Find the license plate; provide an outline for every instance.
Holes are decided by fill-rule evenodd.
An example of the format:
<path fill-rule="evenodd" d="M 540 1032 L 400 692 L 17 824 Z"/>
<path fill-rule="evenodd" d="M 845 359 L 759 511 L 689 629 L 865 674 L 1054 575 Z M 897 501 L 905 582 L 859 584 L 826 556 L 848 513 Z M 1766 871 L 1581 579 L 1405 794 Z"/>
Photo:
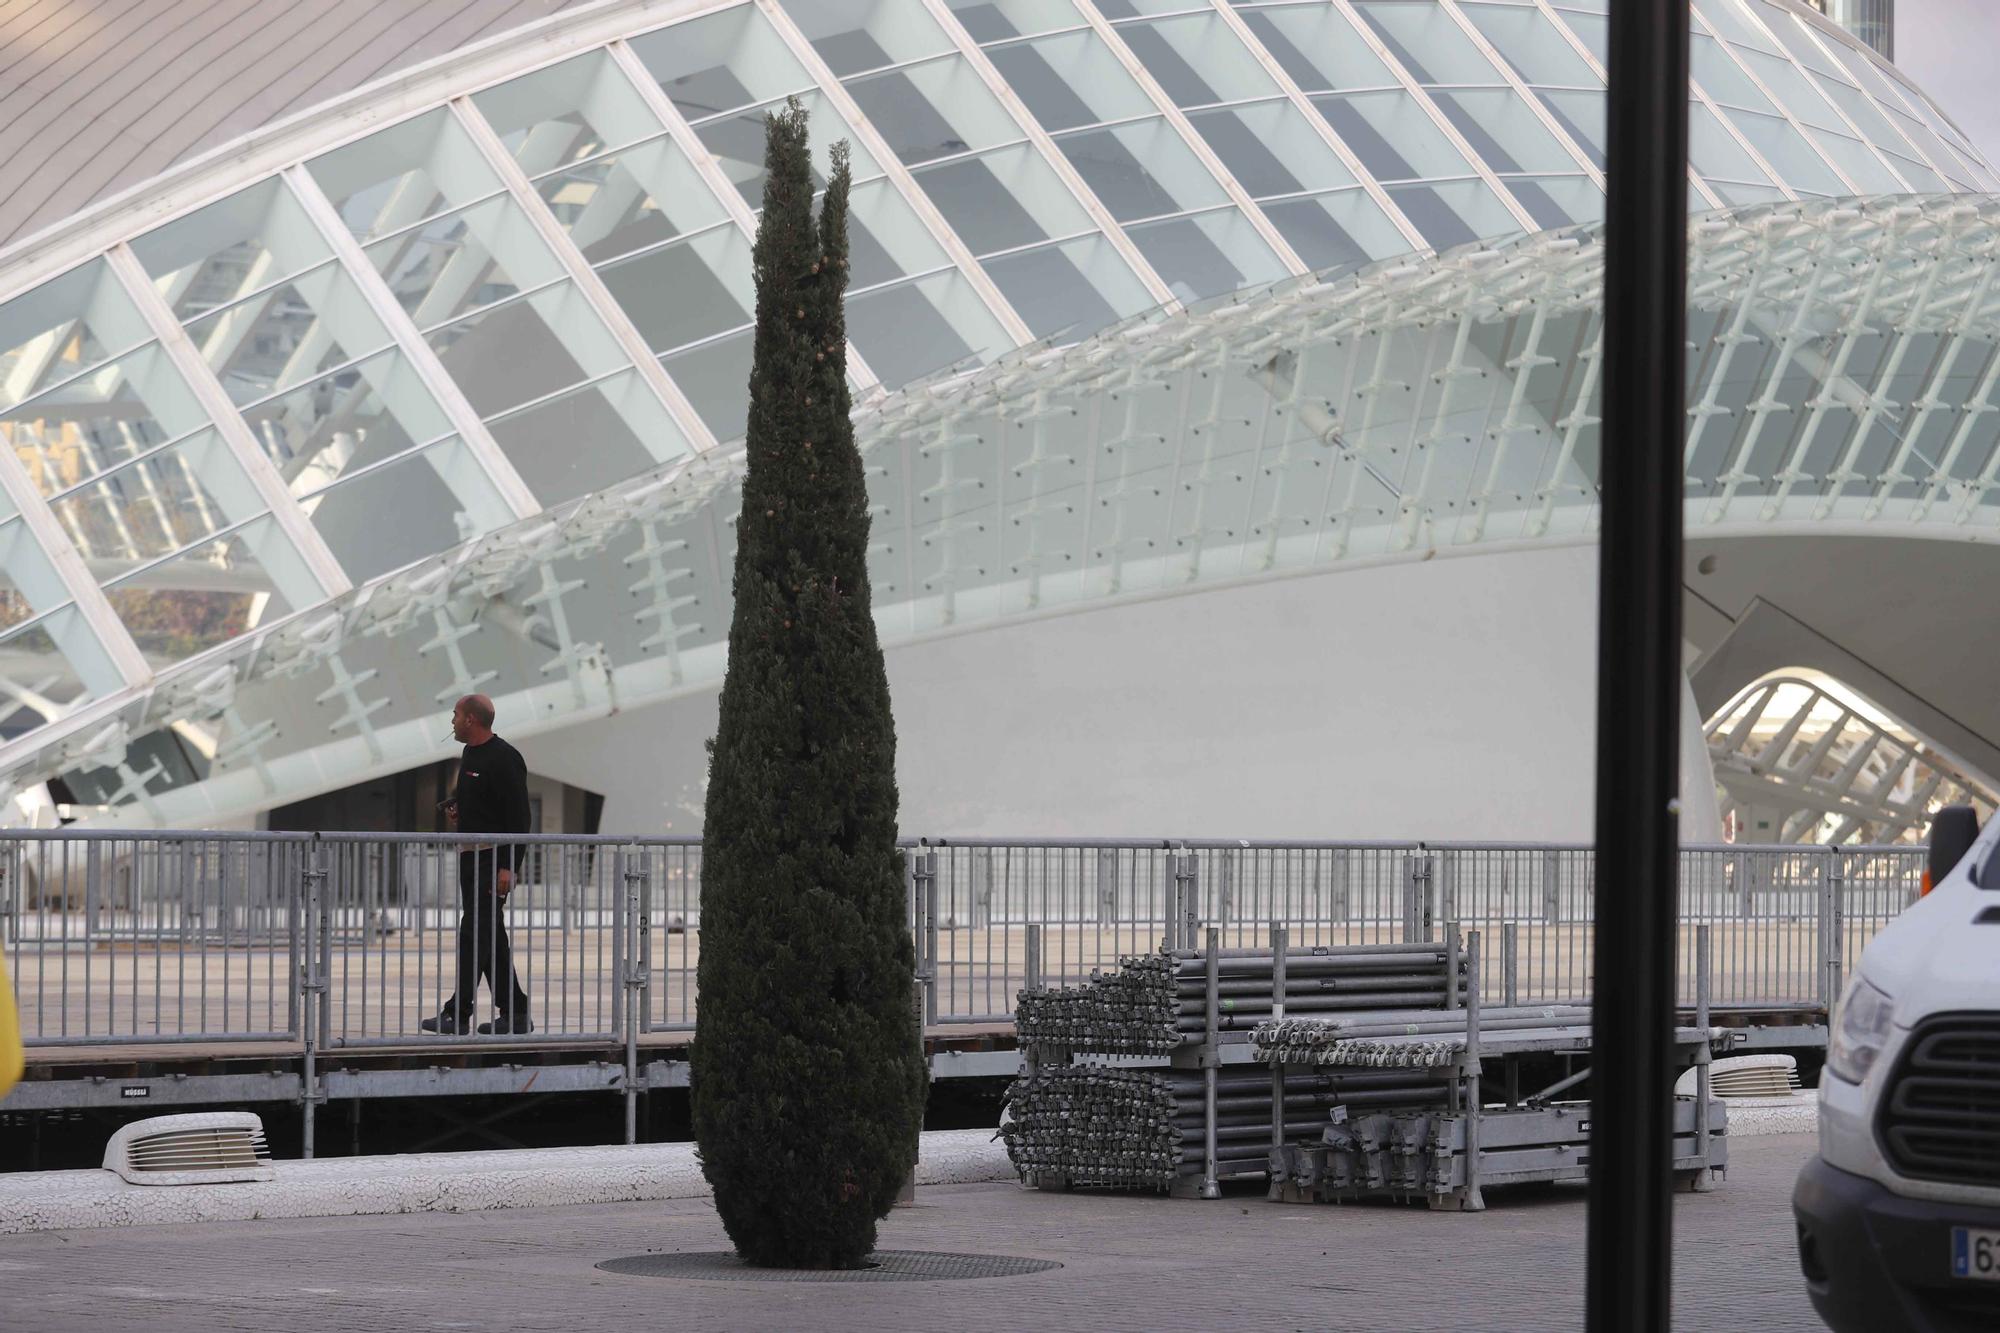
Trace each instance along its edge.
<path fill-rule="evenodd" d="M 2000 1230 L 1953 1227 L 1951 1234 L 1951 1272 L 1954 1277 L 2000 1283 Z"/>

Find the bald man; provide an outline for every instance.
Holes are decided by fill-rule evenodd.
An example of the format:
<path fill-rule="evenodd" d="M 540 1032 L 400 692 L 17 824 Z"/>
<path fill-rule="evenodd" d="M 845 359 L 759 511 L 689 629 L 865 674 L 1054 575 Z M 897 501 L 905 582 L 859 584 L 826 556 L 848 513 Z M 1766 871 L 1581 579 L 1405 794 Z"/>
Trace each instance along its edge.
<path fill-rule="evenodd" d="M 463 1035 L 473 1022 L 479 980 L 487 980 L 498 1012 L 493 1021 L 477 1025 L 481 1035 L 518 1035 L 533 1032 L 528 998 L 516 977 L 502 907 L 514 886 L 516 866 L 525 862 L 524 846 L 473 843 L 460 846 L 459 863 L 462 914 L 458 929 L 456 990 L 434 1018 L 421 1020 L 422 1030 Z M 526 833 L 531 831 L 526 766 L 518 751 L 492 731 L 496 712 L 490 698 L 474 693 L 458 700 L 452 716 L 453 737 L 464 745 L 457 788 L 445 811 L 448 821 L 461 833 Z"/>

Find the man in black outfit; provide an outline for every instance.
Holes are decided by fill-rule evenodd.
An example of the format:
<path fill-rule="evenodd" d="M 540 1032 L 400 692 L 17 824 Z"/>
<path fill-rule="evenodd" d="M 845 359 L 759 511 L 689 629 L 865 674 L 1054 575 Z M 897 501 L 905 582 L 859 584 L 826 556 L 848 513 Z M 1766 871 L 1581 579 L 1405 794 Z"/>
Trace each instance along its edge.
<path fill-rule="evenodd" d="M 525 847 L 517 844 L 461 845 L 458 864 L 462 912 L 458 929 L 456 991 L 435 1017 L 420 1021 L 422 1030 L 463 1035 L 471 1025 L 480 978 L 487 980 L 498 1011 L 495 1020 L 476 1027 L 480 1034 L 517 1035 L 533 1032 L 528 999 L 516 976 L 501 907 L 514 886 L 516 866 L 525 863 Z M 449 822 L 461 833 L 529 833 L 530 809 L 525 762 L 517 750 L 492 732 L 495 710 L 490 698 L 474 693 L 458 700 L 452 718 L 453 737 L 464 744 L 457 789 L 444 809 Z"/>

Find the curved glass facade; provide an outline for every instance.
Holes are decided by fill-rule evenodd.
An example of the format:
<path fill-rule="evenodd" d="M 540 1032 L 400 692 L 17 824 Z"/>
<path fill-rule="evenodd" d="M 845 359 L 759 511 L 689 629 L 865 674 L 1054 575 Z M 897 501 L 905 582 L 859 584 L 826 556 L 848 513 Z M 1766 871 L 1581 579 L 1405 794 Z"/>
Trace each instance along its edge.
<path fill-rule="evenodd" d="M 365 102 L 339 107 L 273 171 L 202 167 L 199 204 L 155 225 L 108 232 L 66 272 L 24 284 L 0 254 L 0 439 L 0 771 L 16 784 L 65 772 L 105 803 L 145 803 L 233 771 L 262 791 L 181 809 L 202 817 L 399 763 L 390 723 L 472 683 L 533 695 L 549 713 L 590 711 L 630 665 L 669 661 L 661 689 L 694 679 L 678 647 L 716 641 L 725 622 L 729 445 L 743 432 L 764 112 L 790 95 L 807 103 L 820 156 L 839 138 L 854 148 L 850 372 L 870 422 L 934 413 L 938 387 L 998 362 L 1033 366 L 1110 328 L 1098 346 L 1252 288 L 1281 303 L 1323 276 L 1510 235 L 1590 226 L 1602 211 L 1605 0 L 783 0 L 649 10 L 608 40 L 524 42 L 508 79 L 454 88 L 386 121 Z M 1694 0 L 1691 205 L 1702 211 L 1867 196 L 1993 191 L 2000 181 L 1940 111 L 1861 44 L 1789 0 Z M 1112 497 L 1132 495 L 1153 448 L 1200 422 L 1233 453 L 1297 444 L 1259 421 L 1307 372 L 1266 358 L 1254 403 L 1238 383 L 1060 444 L 1031 403 L 978 427 L 1011 433 L 989 481 L 1031 501 L 1024 554 L 966 515 L 972 464 L 948 431 L 881 477 L 885 612 L 919 632 L 961 616 L 999 569 L 1096 568 L 1104 548 L 1134 554 L 1121 500 L 1072 533 L 1079 498 L 1040 500 L 1080 450 L 1129 444 Z M 615 632 L 565 609 L 593 540 L 632 601 Z M 243 698 L 260 681 L 308 680 L 312 724 Z M 1197 500 L 1161 528 L 1229 526 Z M 315 755 L 309 771 L 279 781 L 268 763 L 277 752 Z M 1531 339 L 1526 356 L 1588 367 L 1591 357 Z M 1586 415 L 1588 375 L 1562 387 Z M 705 538 L 679 531 L 703 504 Z"/>

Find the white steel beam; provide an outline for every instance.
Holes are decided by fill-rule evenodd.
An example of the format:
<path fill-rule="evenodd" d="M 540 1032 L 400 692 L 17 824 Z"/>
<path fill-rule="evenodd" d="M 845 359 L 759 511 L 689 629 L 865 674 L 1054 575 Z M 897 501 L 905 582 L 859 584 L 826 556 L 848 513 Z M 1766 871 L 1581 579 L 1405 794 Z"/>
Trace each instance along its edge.
<path fill-rule="evenodd" d="M 50 561 L 67 594 L 106 653 L 120 679 L 128 686 L 144 685 L 153 671 L 89 570 L 85 561 L 33 484 L 13 447 L 0 448 L 0 490 L 18 511 L 29 535 Z"/>
<path fill-rule="evenodd" d="M 1212 9 L 1283 92 L 1287 100 L 1334 153 L 1403 236 L 1413 251 L 1428 251 L 1431 247 L 1423 234 L 1407 217 L 1382 185 L 1375 179 L 1349 145 L 1332 130 L 1296 82 L 1249 27 L 1230 0 L 1209 0 Z"/>
<path fill-rule="evenodd" d="M 1516 219 L 1523 231 L 1532 233 L 1543 229 L 1504 185 L 1408 70 L 1347 0 L 1329 0 L 1356 34 L 1419 106 L 1439 131 L 1458 151 L 1474 173 L 1493 191 L 1502 204 Z"/>
<path fill-rule="evenodd" d="M 706 452 L 716 447 L 717 440 L 600 277 L 571 242 L 568 234 L 547 208 L 518 163 L 469 99 L 459 98 L 449 104 L 454 115 L 499 174 L 510 194 L 562 265 L 570 279 L 598 315 L 695 452 Z"/>
<path fill-rule="evenodd" d="M 106 253 L 107 262 L 210 420 L 270 514 L 305 563 L 327 599 L 351 590 L 351 581 L 293 496 L 275 465 L 260 446 L 206 359 L 177 319 L 128 246 L 121 242 Z"/>
<path fill-rule="evenodd" d="M 483 469 L 513 516 L 525 518 L 540 512 L 543 507 L 489 433 L 469 402 L 330 202 L 303 166 L 294 166 L 283 174 L 295 197 L 310 216 L 422 382 L 433 395 L 471 455 Z"/>
<path fill-rule="evenodd" d="M 840 114 L 861 146 L 869 153 L 1004 330 L 1021 347 L 1037 341 L 1034 334 L 946 220 L 808 40 L 776 0 L 752 0 L 817 85 L 819 91 Z"/>
<path fill-rule="evenodd" d="M 714 157 L 626 41 L 619 40 L 604 48 L 659 121 L 665 125 L 672 139 L 748 243 L 754 245 L 758 221 L 734 184 L 729 180 Z M 847 369 L 863 396 L 880 389 L 880 382 L 850 339 L 847 345 Z"/>
<path fill-rule="evenodd" d="M 921 0 L 937 23 L 954 42 L 961 55 L 1001 105 L 1013 117 L 1045 161 L 1069 189 L 1092 220 L 1160 305 L 1178 309 L 1179 301 L 1043 127 L 959 21 L 944 0 Z"/>
<path fill-rule="evenodd" d="M 1093 0 L 1073 0 L 1086 21 L 1211 175 L 1220 183 L 1226 193 L 1294 277 L 1310 271 L 1290 245 L 1200 133 L 1194 127 L 1112 25 L 1099 12 Z"/>

